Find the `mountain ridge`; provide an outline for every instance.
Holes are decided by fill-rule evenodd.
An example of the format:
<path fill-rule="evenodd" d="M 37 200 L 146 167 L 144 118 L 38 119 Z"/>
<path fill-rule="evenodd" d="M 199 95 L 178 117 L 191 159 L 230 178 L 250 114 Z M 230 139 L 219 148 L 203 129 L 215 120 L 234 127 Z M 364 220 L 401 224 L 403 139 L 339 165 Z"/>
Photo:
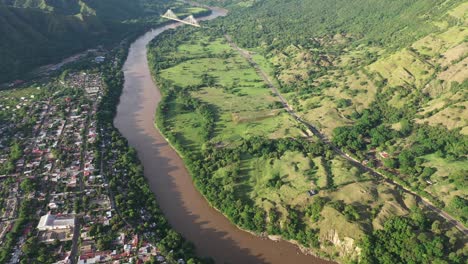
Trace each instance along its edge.
<path fill-rule="evenodd" d="M 126 23 L 125 20 L 156 14 L 161 12 L 170 1 L 166 0 L 156 4 L 144 0 L 131 2 L 122 0 L 110 0 L 90 1 L 78 0 L 68 1 L 56 0 L 52 1 L 44 0 L 31 0 L 27 1 L 13 0 L 0 0 L 0 33 L 2 37 L 0 55 L 0 59 L 3 63 L 0 67 L 0 82 L 11 80 L 40 65 L 46 64 L 80 51 L 101 44 L 110 43 L 121 38 L 127 33 L 141 26 L 134 23 Z"/>

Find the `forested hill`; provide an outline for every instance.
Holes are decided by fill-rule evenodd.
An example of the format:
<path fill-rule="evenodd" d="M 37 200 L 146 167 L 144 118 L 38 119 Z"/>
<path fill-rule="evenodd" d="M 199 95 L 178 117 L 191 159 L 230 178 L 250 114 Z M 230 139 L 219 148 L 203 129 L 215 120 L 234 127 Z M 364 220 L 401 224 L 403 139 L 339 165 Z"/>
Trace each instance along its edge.
<path fill-rule="evenodd" d="M 187 157 L 203 157 L 193 162 L 188 162 L 197 186 L 209 201 L 239 226 L 260 233 L 279 234 L 345 263 L 353 263 L 352 259 L 365 263 L 467 263 L 466 230 L 468 223 L 468 73 L 468 1 L 462 0 L 200 0 L 207 4 L 221 4 L 230 10 L 228 16 L 212 21 L 205 29 L 181 28 L 158 37 L 150 49 L 150 63 L 160 86 L 166 92 L 157 118 L 158 126 L 175 147 Z M 337 158 L 326 151 L 313 156 L 315 146 L 301 155 L 293 156 L 275 153 L 275 140 L 304 137 L 328 143 L 315 137 L 319 133 L 340 150 Z M 293 117 L 313 128 L 315 136 L 294 133 L 295 126 L 275 111 L 285 103 L 295 111 Z M 371 171 L 378 171 L 385 181 L 358 172 L 364 166 Z M 338 160 L 351 157 L 363 165 L 347 164 Z M 279 87 L 272 91 L 258 86 L 266 83 Z M 311 167 L 300 165 L 303 157 L 310 160 Z M 399 184 L 386 191 L 386 182 L 395 182 Z M 279 149 L 297 151 L 281 142 Z M 355 257 L 350 245 L 359 247 Z M 306 143 L 298 143 L 304 150 L 309 148 Z M 307 193 L 310 188 L 319 192 Z"/>
<path fill-rule="evenodd" d="M 230 7 L 231 13 L 223 25 L 226 30 L 235 37 L 238 43 L 246 47 L 255 47 L 265 43 L 273 43 L 268 46 L 287 46 L 293 44 L 298 44 L 306 46 L 315 44 L 311 41 L 311 37 L 315 37 L 345 32 L 357 38 L 377 44 L 397 48 L 405 45 L 437 29 L 432 22 L 441 19 L 445 13 L 463 0 L 400 0 L 396 1 L 380 0 L 293 0 L 289 1 L 277 0 L 256 0 L 244 1 L 226 0 L 221 2 Z M 455 18 L 450 23 L 459 23 Z M 220 1 L 206 1 L 211 4 Z"/>
<path fill-rule="evenodd" d="M 100 19 L 108 19 L 121 20 L 131 18 L 140 15 L 143 11 L 142 7 L 145 2 L 155 2 L 153 1 L 143 1 L 135 0 L 137 1 L 119 0 L 99 0 L 95 1 L 91 0 L 14 0 L 0 0 L 0 3 L 12 7 L 36 9 L 45 12 L 66 15 L 75 15 L 80 14 L 86 16 L 98 15 Z M 169 1 L 157 1 L 162 5 Z M 152 6 L 157 8 L 157 5 Z"/>
<path fill-rule="evenodd" d="M 30 70 L 34 67 L 52 62 L 63 57 L 68 56 L 98 44 L 114 41 L 136 27 L 134 24 L 123 23 L 124 20 L 161 13 L 171 1 L 165 0 L 156 2 L 147 0 L 130 1 L 124 0 L 100 0 L 96 1 L 88 0 L 0 0 L 0 82 L 17 78 L 23 73 Z"/>

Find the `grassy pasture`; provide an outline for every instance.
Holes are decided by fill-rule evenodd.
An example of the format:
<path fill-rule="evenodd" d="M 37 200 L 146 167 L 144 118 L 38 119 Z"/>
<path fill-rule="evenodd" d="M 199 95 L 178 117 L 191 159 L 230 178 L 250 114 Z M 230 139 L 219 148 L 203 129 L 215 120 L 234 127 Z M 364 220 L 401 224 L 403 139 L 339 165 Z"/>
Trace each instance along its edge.
<path fill-rule="evenodd" d="M 160 72 L 160 77 L 170 81 L 175 85 L 184 88 L 203 85 L 203 76 L 209 76 L 214 81 L 211 85 L 190 91 L 190 95 L 212 106 L 217 112 L 215 132 L 211 141 L 216 142 L 231 143 L 242 137 L 259 136 L 264 136 L 272 138 L 278 138 L 286 136 L 301 136 L 302 132 L 297 127 L 297 123 L 286 113 L 274 105 L 277 100 L 247 61 L 239 55 L 221 38 L 211 39 L 196 33 L 194 37 L 178 46 L 175 53 L 166 55 L 182 59 L 181 63 Z M 186 144 L 194 149 L 202 145 L 202 139 L 200 135 L 201 120 L 197 113 L 181 111 L 180 103 L 176 100 L 171 103 L 170 111 L 168 115 L 171 128 Z"/>
<path fill-rule="evenodd" d="M 431 184 L 427 184 L 426 190 L 431 193 L 438 196 L 447 206 L 455 195 L 467 198 L 468 188 L 468 183 L 466 178 L 466 174 L 468 171 L 468 163 L 466 160 L 456 161 L 450 161 L 445 158 L 438 157 L 436 154 L 431 154 L 422 157 L 426 160 L 425 165 L 436 168 L 437 170 L 430 178 Z M 464 179 L 460 179 L 456 182 L 451 181 L 448 177 L 450 175 L 455 175 L 453 174 L 465 175 Z"/>
<path fill-rule="evenodd" d="M 25 88 L 12 89 L 4 90 L 0 90 L 0 98 L 3 99 L 9 98 L 10 99 L 18 99 L 22 97 L 29 97 L 32 95 L 36 95 L 40 93 L 41 89 L 37 89 L 37 87 L 27 87 Z"/>
<path fill-rule="evenodd" d="M 207 11 L 207 9 L 199 7 L 180 7 L 173 10 L 176 15 L 180 18 L 184 18 L 190 15 L 195 15 L 200 14 Z"/>
<path fill-rule="evenodd" d="M 279 221 L 283 227 L 286 223 L 291 209 L 298 210 L 303 221 L 308 227 L 320 229 L 320 237 L 324 240 L 332 238 L 335 231 L 341 239 L 359 239 L 365 231 L 382 228 L 384 221 L 395 215 L 408 215 L 412 206 L 417 206 L 413 197 L 399 193 L 393 186 L 374 180 L 371 176 L 364 174 L 341 158 L 309 157 L 299 152 L 288 151 L 278 158 L 264 157 L 252 157 L 243 152 L 240 164 L 217 168 L 213 176 L 230 182 L 221 187 L 233 192 L 235 198 L 250 202 L 267 212 L 274 208 L 279 214 Z M 190 96 L 216 109 L 215 128 L 210 141 L 220 147 L 235 148 L 239 139 L 255 136 L 278 138 L 303 136 L 295 121 L 275 104 L 279 101 L 271 92 L 249 63 L 234 50 L 221 38 L 209 38 L 197 33 L 177 47 L 177 52 L 167 55 L 178 58 L 179 63 L 160 72 L 161 77 L 188 91 Z M 365 55 L 365 49 L 355 53 L 350 52 L 341 64 L 350 64 L 349 68 L 333 70 L 315 80 L 313 85 L 322 91 L 299 95 L 294 91 L 285 95 L 300 115 L 330 136 L 334 128 L 353 124 L 350 115 L 355 111 L 361 111 L 369 107 L 374 100 L 378 90 L 366 69 L 372 68 L 394 74 L 390 69 L 396 67 L 414 78 L 412 84 L 421 83 L 425 77 L 424 71 L 433 69 L 410 50 L 400 51 L 391 56 L 381 57 L 369 67 L 353 70 L 351 66 Z M 195 112 L 181 111 L 181 103 L 176 99 L 171 102 L 168 116 L 170 128 L 185 145 L 196 151 L 202 147 L 204 141 L 201 136 L 203 119 Z M 359 216 L 353 220 L 345 211 L 332 208 L 329 203 L 324 207 L 319 221 L 311 222 L 303 214 L 319 196 L 330 202 L 341 201 L 358 212 Z M 280 60 L 287 60 L 279 54 L 272 58 L 266 58 L 253 50 L 253 59 L 273 78 Z M 397 93 L 389 104 L 403 107 L 403 99 Z M 226 179 L 234 167 L 238 166 L 240 170 L 233 182 Z M 309 197 L 307 190 L 319 190 L 317 197 Z M 308 59 L 307 54 L 296 54 L 295 59 Z M 319 85 L 326 80 L 334 84 L 326 87 Z M 299 65 L 299 69 L 293 69 L 297 74 L 308 65 Z M 405 79 L 400 76 L 390 76 L 398 81 Z M 291 47 L 287 52 L 292 53 L 300 51 Z M 205 84 L 208 76 L 211 80 L 210 85 Z M 352 102 L 343 104 L 344 100 Z"/>
<path fill-rule="evenodd" d="M 258 203 L 265 199 L 277 204 L 302 205 L 307 202 L 308 196 L 306 192 L 311 189 L 311 183 L 309 178 L 305 176 L 306 172 L 312 168 L 313 164 L 307 157 L 304 157 L 302 153 L 286 152 L 283 156 L 278 159 L 269 159 L 259 158 L 248 161 L 249 165 L 249 185 L 252 190 L 249 195 L 253 199 Z M 282 183 L 280 187 L 269 187 L 268 183 L 275 175 L 279 175 Z"/>
<path fill-rule="evenodd" d="M 369 71 L 378 72 L 382 76 L 388 80 L 388 82 L 391 86 L 395 86 L 408 84 L 412 84 L 418 87 L 422 86 L 430 77 L 434 73 L 434 69 L 431 65 L 417 57 L 414 53 L 406 49 L 398 52 L 376 62 L 368 67 Z"/>

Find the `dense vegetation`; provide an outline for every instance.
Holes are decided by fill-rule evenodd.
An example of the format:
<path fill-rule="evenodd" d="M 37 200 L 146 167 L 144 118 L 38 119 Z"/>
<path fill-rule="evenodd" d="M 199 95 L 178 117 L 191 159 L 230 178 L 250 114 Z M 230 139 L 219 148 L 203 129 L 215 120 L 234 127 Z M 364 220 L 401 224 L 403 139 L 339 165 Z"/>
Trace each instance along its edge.
<path fill-rule="evenodd" d="M 164 33 L 152 42 L 149 55 L 150 65 L 164 97 L 160 103 L 156 118 L 157 126 L 177 150 L 182 154 L 198 188 L 215 208 L 220 210 L 234 223 L 243 228 L 262 234 L 273 234 L 295 241 L 322 256 L 349 261 L 359 259 L 366 263 L 386 263 L 405 262 L 424 263 L 428 258 L 443 263 L 462 263 L 464 258 L 463 251 L 457 251 L 460 246 L 460 234 L 439 222 L 420 209 L 417 204 L 406 201 L 413 199 L 412 195 L 393 190 L 381 182 L 375 181 L 337 157 L 328 146 L 316 141 L 305 141 L 296 134 L 278 134 L 278 128 L 285 125 L 276 121 L 276 128 L 271 130 L 268 122 L 276 120 L 274 116 L 247 119 L 240 123 L 237 117 L 243 115 L 256 116 L 265 111 L 263 106 L 267 100 L 266 108 L 275 110 L 278 102 L 257 95 L 266 90 L 264 85 L 250 84 L 249 80 L 255 80 L 247 69 L 252 67 L 245 63 L 217 32 L 199 34 L 197 29 L 181 28 L 175 31 Z M 353 114 L 356 125 L 337 129 L 337 136 L 333 139 L 336 144 L 356 155 L 353 147 L 365 149 L 374 148 L 394 137 L 408 136 L 414 127 L 421 127 L 420 144 L 425 146 L 426 154 L 434 149 L 428 148 L 431 137 L 425 134 L 440 134 L 428 125 L 405 124 L 397 131 L 384 124 L 389 117 L 398 120 L 410 114 L 402 111 L 395 114 L 380 100 L 372 106 L 375 111 L 367 110 Z M 333 239 L 327 235 L 330 230 L 363 242 L 357 243 L 363 254 L 359 257 L 351 249 L 347 253 L 339 252 L 340 244 L 331 245 Z M 439 140 L 440 148 L 462 139 L 455 130 Z M 394 244 L 388 244 L 388 235 L 404 229 Z M 347 108 L 353 101 L 342 99 L 339 107 Z M 461 155 L 463 148 L 446 150 L 451 154 Z M 422 167 L 414 169 L 425 175 L 431 172 Z M 463 208 L 464 200 L 458 199 L 455 208 Z M 250 133 L 245 133 L 241 127 L 245 124 Z M 416 248 L 408 246 L 416 242 L 421 246 Z M 399 247 L 399 243 L 406 243 L 405 248 Z M 323 91 L 332 86 L 324 84 Z M 255 104 L 254 111 L 249 104 Z M 382 253 L 381 258 L 375 256 Z"/>
<path fill-rule="evenodd" d="M 338 158 L 326 147 L 316 153 L 307 149 L 310 143 L 299 140 L 296 135 L 279 133 L 268 126 L 275 118 L 265 116 L 261 105 L 267 98 L 255 96 L 262 89 L 245 83 L 250 73 L 237 71 L 239 63 L 236 51 L 221 45 L 223 34 L 230 35 L 236 44 L 254 51 L 252 59 L 277 80 L 280 89 L 298 113 L 331 139 L 333 143 L 352 156 L 442 208 L 466 223 L 466 175 L 467 136 L 463 121 L 466 98 L 466 74 L 462 74 L 466 51 L 463 41 L 465 33 L 462 1 L 345 1 L 288 1 L 261 0 L 257 1 L 220 1 L 231 9 L 230 15 L 211 23 L 209 33 L 204 29 L 204 39 L 192 29 L 179 29 L 175 32 L 164 34 L 154 41 L 150 53 L 151 66 L 164 95 L 157 116 L 158 127 L 183 155 L 198 187 L 211 203 L 239 226 L 259 233 L 278 234 L 310 248 L 321 247 L 319 253 L 329 257 L 339 255 L 341 260 L 357 259 L 352 250 L 340 250 L 340 243 L 326 233 L 331 231 L 360 241 L 360 260 L 365 263 L 462 263 L 467 256 L 461 249 L 464 240 L 458 233 L 410 201 L 412 195 L 399 191 L 395 195 L 380 182 L 375 182 Z M 443 111 L 453 120 L 439 124 L 425 121 Z M 262 119 L 248 118 L 240 123 L 238 116 L 263 115 Z M 210 115 L 200 115 L 199 106 L 210 108 Z M 302 196 L 308 188 L 315 196 L 310 199 Z M 303 149 L 293 147 L 300 141 Z M 276 121 L 276 129 L 285 125 Z M 443 74 L 454 76 L 453 82 Z M 335 248 L 327 249 L 332 240 Z M 243 132 L 253 127 L 253 133 Z M 361 193 L 372 193 L 369 197 Z"/>
<path fill-rule="evenodd" d="M 362 44 L 368 42 L 372 44 L 397 48 L 402 47 L 421 37 L 437 29 L 431 22 L 441 16 L 455 4 L 463 1 L 457 0 L 446 1 L 442 0 L 435 1 L 423 0 L 403 0 L 395 1 L 375 0 L 370 2 L 365 0 L 348 1 L 344 0 L 315 0 L 311 1 L 297 0 L 290 1 L 272 0 L 259 0 L 257 1 L 233 1 L 226 3 L 232 7 L 234 2 L 238 2 L 238 6 L 233 8 L 231 14 L 223 21 L 219 22 L 224 30 L 235 38 L 237 43 L 245 47 L 257 47 L 265 44 L 267 49 L 282 48 L 291 45 L 301 45 L 307 47 L 316 47 L 317 43 L 311 38 L 340 33 L 345 33 L 360 39 Z"/>
<path fill-rule="evenodd" d="M 386 88 L 383 84 L 378 88 L 375 101 L 369 105 L 369 109 L 365 109 L 361 112 L 354 112 L 349 116 L 355 123 L 351 126 L 336 127 L 332 134 L 333 142 L 341 148 L 354 155 L 361 160 L 370 160 L 369 165 L 384 169 L 388 176 L 425 197 L 430 198 L 438 207 L 444 207 L 461 220 L 464 224 L 468 223 L 468 215 L 466 210 L 456 209 L 451 205 L 456 196 L 434 192 L 431 187 L 434 181 L 438 181 L 442 185 L 451 186 L 453 191 L 466 190 L 466 180 L 459 176 L 467 173 L 467 166 L 454 166 L 451 172 L 441 177 L 437 170 L 444 170 L 452 164 L 466 164 L 467 160 L 466 154 L 468 150 L 468 136 L 461 133 L 462 128 L 448 130 L 443 124 L 431 125 L 415 121 L 418 117 L 417 113 L 428 100 L 426 95 L 422 94 L 408 101 L 403 108 L 394 107 L 389 103 L 395 95 L 393 91 L 398 90 L 403 93 L 408 93 L 402 87 L 396 88 Z M 453 85 L 452 90 L 456 95 L 459 89 L 466 91 L 468 81 Z M 444 161 L 443 166 L 434 166 L 427 157 L 436 157 Z M 376 151 L 387 151 L 390 156 L 378 159 Z M 466 100 L 466 92 L 461 99 L 449 103 L 455 105 Z M 397 130 L 392 124 L 399 124 Z M 455 108 L 460 106 L 450 106 Z"/>
<path fill-rule="evenodd" d="M 462 263 L 463 261 L 455 252 L 451 252 L 448 257 L 444 257 L 449 249 L 453 246 L 454 241 L 449 239 L 444 235 L 437 234 L 433 236 L 427 234 L 424 230 L 427 223 L 407 218 L 392 218 L 387 221 L 383 229 L 374 231 L 372 235 L 364 240 L 362 261 L 364 263 Z M 438 229 L 439 222 L 434 222 L 432 225 L 434 233 L 441 233 Z"/>
<path fill-rule="evenodd" d="M 128 44 L 114 50 L 112 55 L 117 58 L 118 66 L 109 64 L 101 68 L 105 84 L 105 93 L 99 107 L 98 124 L 105 132 L 95 144 L 96 150 L 105 141 L 108 149 L 96 161 L 99 165 L 101 158 L 105 161 L 111 160 L 115 162 L 107 169 L 112 169 L 113 173 L 109 173 L 109 187 L 114 196 L 120 217 L 112 224 L 119 226 L 129 225 L 152 242 L 156 244 L 159 250 L 166 256 L 169 263 L 176 263 L 179 259 L 183 259 L 189 264 L 210 262 L 196 258 L 194 246 L 188 242 L 179 234 L 172 229 L 159 208 L 156 199 L 144 177 L 143 168 L 138 159 L 136 151 L 130 147 L 125 139 L 113 126 L 113 119 L 115 115 L 117 105 L 123 86 L 123 74 L 120 68 L 122 66 L 127 53 Z M 110 230 L 95 225 L 91 231 L 103 236 L 98 242 L 105 250 L 107 244 L 115 239 Z M 157 223 L 152 226 L 148 223 Z"/>
<path fill-rule="evenodd" d="M 10 232 L 7 233 L 5 241 L 2 246 L 0 250 L 0 263 L 5 263 L 11 257 L 11 253 L 13 250 L 17 240 L 27 223 L 32 220 L 31 217 L 33 208 L 36 206 L 33 204 L 38 202 L 29 199 L 24 201 L 19 209 L 18 217 L 13 226 Z M 44 257 L 44 255 L 41 256 Z"/>
<path fill-rule="evenodd" d="M 468 49 L 466 45 L 467 32 L 466 15 L 468 5 L 463 1 L 430 1 L 426 0 L 410 1 L 320 1 L 277 1 L 273 0 L 241 1 L 221 1 L 233 10 L 229 16 L 212 24 L 218 34 L 228 34 L 241 46 L 261 54 L 274 67 L 270 74 L 277 78 L 281 90 L 295 110 L 306 120 L 315 126 L 338 146 L 359 160 L 368 164 L 409 189 L 430 200 L 465 224 L 468 218 L 467 211 L 455 206 L 460 199 L 467 200 L 467 182 L 459 175 L 466 175 L 468 143 L 467 78 L 466 68 Z"/>
<path fill-rule="evenodd" d="M 61 58 L 75 54 L 88 48 L 95 47 L 100 44 L 111 44 L 123 38 L 128 33 L 139 29 L 152 21 L 145 20 L 145 24 L 127 23 L 126 20 L 158 15 L 168 6 L 175 4 L 166 0 L 155 2 L 144 0 L 135 1 L 117 0 L 104 0 L 94 1 L 84 0 L 62 1 L 50 1 L 42 0 L 24 1 L 2 0 L 0 4 L 0 34 L 2 38 L 0 45 L 0 82 L 19 77 L 33 67 L 56 61 Z"/>

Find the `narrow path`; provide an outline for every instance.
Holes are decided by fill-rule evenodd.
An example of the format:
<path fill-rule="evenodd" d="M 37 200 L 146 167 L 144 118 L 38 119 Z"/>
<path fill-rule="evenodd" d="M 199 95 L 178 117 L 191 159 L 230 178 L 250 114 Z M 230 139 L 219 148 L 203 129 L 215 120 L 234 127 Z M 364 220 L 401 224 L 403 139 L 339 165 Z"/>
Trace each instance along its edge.
<path fill-rule="evenodd" d="M 281 94 L 278 89 L 270 79 L 269 77 L 253 59 L 251 55 L 248 51 L 244 50 L 237 46 L 229 35 L 225 35 L 225 38 L 231 46 L 239 52 L 251 65 L 262 78 L 273 92 L 274 94 L 278 96 L 287 112 L 296 120 L 304 125 L 317 137 L 324 143 L 330 146 L 336 154 L 345 159 L 355 166 L 377 178 L 383 179 L 387 182 L 390 183 L 415 196 L 429 209 L 433 211 L 453 225 L 467 236 L 468 232 L 468 229 L 460 222 L 444 211 L 436 207 L 428 200 L 409 189 L 389 179 L 379 172 L 369 167 L 364 165 L 359 161 L 353 158 L 333 144 L 332 144 L 330 140 L 316 128 L 308 122 L 302 119 L 293 109 L 287 101 Z"/>
<path fill-rule="evenodd" d="M 85 125 L 84 130 L 82 133 L 82 142 L 83 142 L 81 150 L 80 161 L 80 166 L 79 170 L 80 172 L 80 177 L 78 177 L 79 185 L 79 190 L 82 194 L 85 188 L 84 181 L 85 181 L 84 176 L 86 153 L 88 149 L 88 140 L 87 135 L 88 135 L 91 118 L 96 118 L 96 116 L 88 115 L 85 121 Z M 76 213 L 75 218 L 75 223 L 72 241 L 72 248 L 70 254 L 70 259 L 72 264 L 77 263 L 78 261 L 78 257 L 79 249 L 78 251 L 79 242 L 81 234 L 81 224 L 83 213 L 74 212 Z M 97 97 L 93 102 L 90 109 L 96 109 L 98 102 Z M 79 197 L 75 197 L 75 199 L 79 199 Z"/>

